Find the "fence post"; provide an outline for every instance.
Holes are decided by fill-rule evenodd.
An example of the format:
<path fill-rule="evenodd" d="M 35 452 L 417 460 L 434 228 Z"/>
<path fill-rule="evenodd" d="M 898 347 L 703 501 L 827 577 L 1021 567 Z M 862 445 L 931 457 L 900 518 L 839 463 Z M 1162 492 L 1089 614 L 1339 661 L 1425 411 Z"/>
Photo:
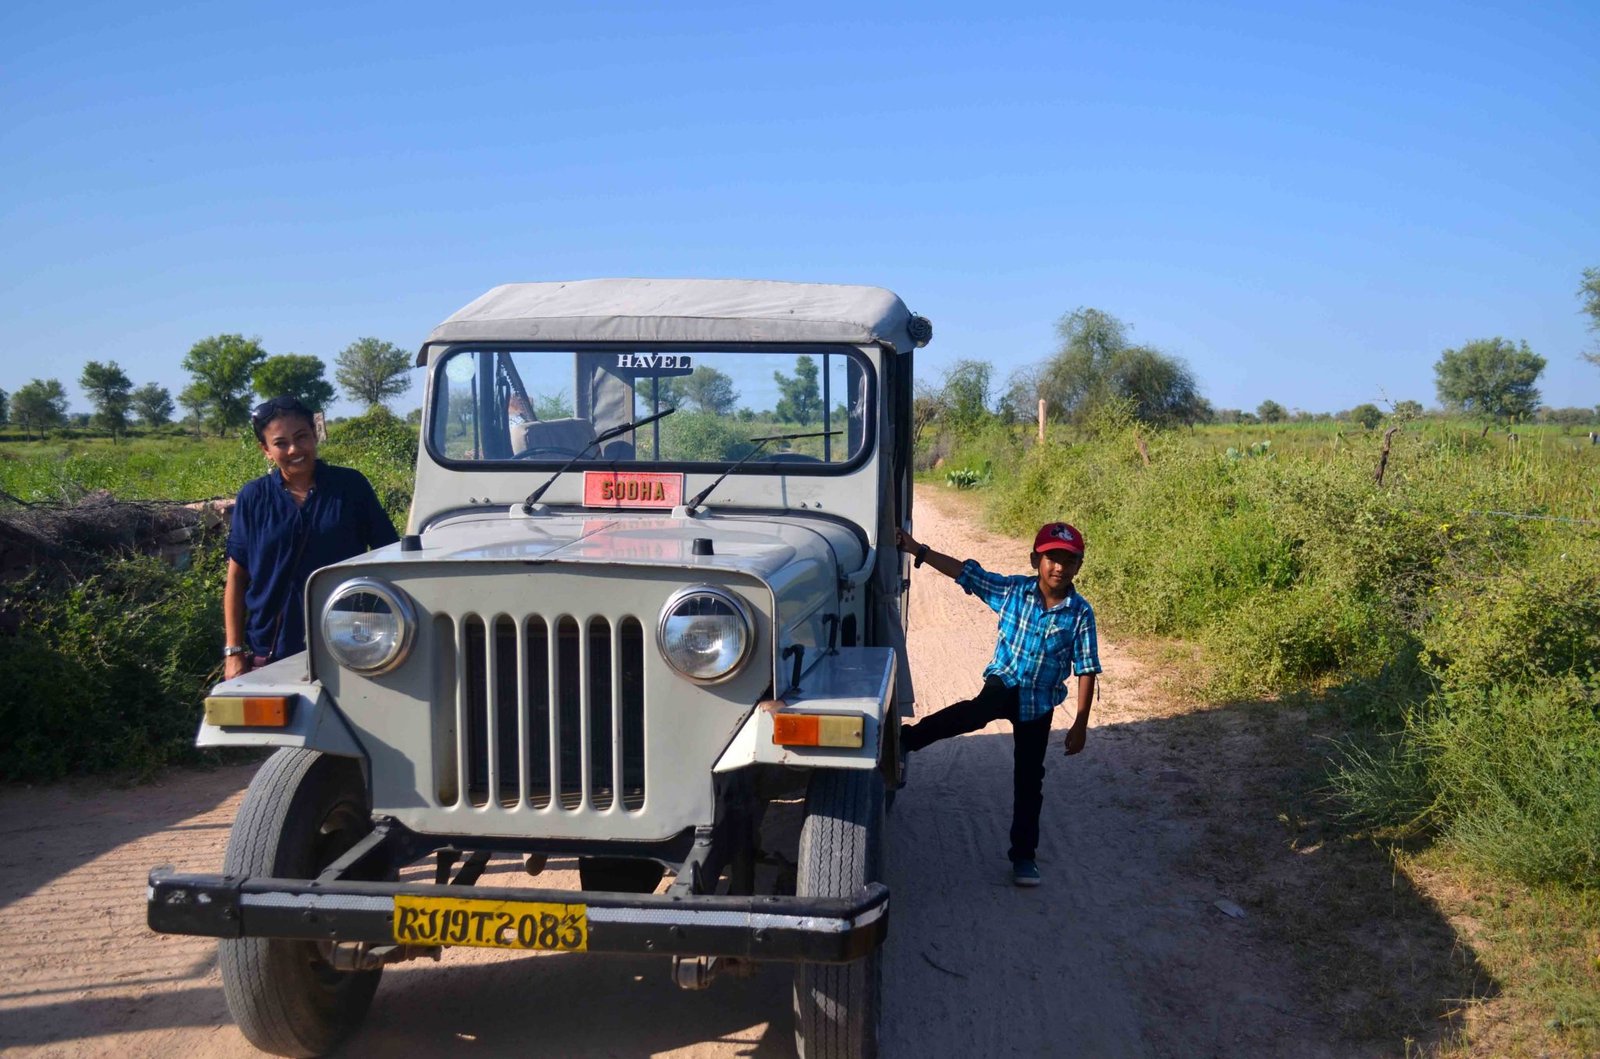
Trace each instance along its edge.
<path fill-rule="evenodd" d="M 1375 484 L 1382 485 L 1390 452 L 1392 437 L 1401 428 L 1397 426 L 1392 426 L 1383 434 L 1383 444 L 1378 465 L 1375 474 Z"/>
<path fill-rule="evenodd" d="M 1045 435 L 1047 404 L 1046 400 L 1041 398 L 1038 402 L 1038 413 L 1037 417 L 1038 427 L 1038 442 L 1043 443 L 1045 440 Z"/>

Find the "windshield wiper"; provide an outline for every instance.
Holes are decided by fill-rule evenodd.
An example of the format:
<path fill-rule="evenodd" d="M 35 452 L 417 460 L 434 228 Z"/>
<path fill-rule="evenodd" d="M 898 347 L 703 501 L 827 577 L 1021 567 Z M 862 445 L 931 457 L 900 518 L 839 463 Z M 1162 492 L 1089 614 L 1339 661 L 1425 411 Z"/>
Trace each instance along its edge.
<path fill-rule="evenodd" d="M 607 429 L 599 434 L 540 486 L 531 493 L 523 503 L 524 514 L 531 514 L 533 506 L 550 486 L 563 474 L 592 450 L 607 441 L 672 414 L 677 410 L 673 406 L 639 420 Z"/>
<path fill-rule="evenodd" d="M 746 442 L 757 443 L 756 447 L 740 459 L 685 504 L 685 510 L 691 512 L 701 504 L 723 480 L 761 452 L 767 442 L 829 436 L 844 433 L 841 430 L 782 434 L 748 438 Z"/>

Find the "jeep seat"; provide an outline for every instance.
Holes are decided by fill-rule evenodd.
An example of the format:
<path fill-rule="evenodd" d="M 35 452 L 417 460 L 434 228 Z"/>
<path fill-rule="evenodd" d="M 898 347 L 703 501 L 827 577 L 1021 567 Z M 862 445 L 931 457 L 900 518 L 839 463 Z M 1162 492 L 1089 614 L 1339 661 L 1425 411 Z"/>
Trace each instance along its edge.
<path fill-rule="evenodd" d="M 519 453 L 532 449 L 553 449 L 575 455 L 595 439 L 595 431 L 590 421 L 576 418 L 533 421 L 512 430 L 513 451 Z"/>

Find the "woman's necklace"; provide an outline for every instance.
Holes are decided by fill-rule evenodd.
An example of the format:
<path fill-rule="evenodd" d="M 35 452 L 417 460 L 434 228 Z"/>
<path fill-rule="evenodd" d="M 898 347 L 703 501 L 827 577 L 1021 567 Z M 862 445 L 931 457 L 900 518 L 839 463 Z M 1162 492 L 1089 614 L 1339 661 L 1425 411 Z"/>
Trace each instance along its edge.
<path fill-rule="evenodd" d="M 303 485 L 294 485 L 286 477 L 283 481 L 283 486 L 297 505 L 303 505 L 307 499 L 311 490 L 314 486 L 314 480 L 307 482 Z"/>

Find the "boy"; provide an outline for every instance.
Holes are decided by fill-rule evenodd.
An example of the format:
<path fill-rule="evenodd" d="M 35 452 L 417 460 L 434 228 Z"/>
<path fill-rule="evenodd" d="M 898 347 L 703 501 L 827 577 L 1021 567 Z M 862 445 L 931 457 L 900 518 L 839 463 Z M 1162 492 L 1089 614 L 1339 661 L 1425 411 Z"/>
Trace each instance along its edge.
<path fill-rule="evenodd" d="M 1036 534 L 1030 560 L 1035 575 L 1002 576 L 990 573 L 973 560 L 962 561 L 932 550 L 901 530 L 895 540 L 901 550 L 915 556 L 915 566 L 926 564 L 978 597 L 999 614 L 999 635 L 982 690 L 972 699 L 954 704 L 901 730 L 901 745 L 906 752 L 919 750 L 940 739 L 978 729 L 1001 717 L 1012 723 L 1014 742 L 1014 801 L 1009 854 L 1016 886 L 1038 886 L 1042 880 L 1035 859 L 1039 830 L 1045 755 L 1052 712 L 1065 698 L 1068 672 L 1077 674 L 1077 713 L 1064 741 L 1066 755 L 1078 754 L 1084 747 L 1097 674 L 1101 672 L 1094 615 L 1089 603 L 1074 589 L 1073 581 L 1083 562 L 1085 543 L 1081 533 L 1064 522 L 1046 523 Z"/>

